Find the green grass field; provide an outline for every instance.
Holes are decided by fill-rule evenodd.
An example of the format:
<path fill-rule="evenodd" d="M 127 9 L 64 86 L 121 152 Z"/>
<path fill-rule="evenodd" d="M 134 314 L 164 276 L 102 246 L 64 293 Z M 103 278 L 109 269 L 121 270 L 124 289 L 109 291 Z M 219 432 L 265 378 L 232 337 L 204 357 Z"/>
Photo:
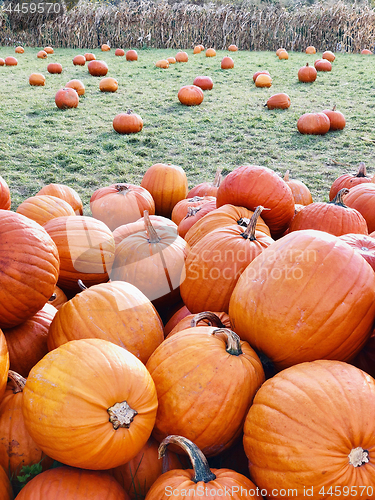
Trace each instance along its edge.
<path fill-rule="evenodd" d="M 58 49 L 46 60 L 37 59 L 37 48 L 26 48 L 25 53 L 17 55 L 18 67 L 0 67 L 0 172 L 12 190 L 12 210 L 47 183 L 63 183 L 77 189 L 84 202 L 87 215 L 90 196 L 96 188 L 116 182 L 140 183 L 145 170 L 156 162 L 172 163 L 185 168 L 191 188 L 196 183 L 212 179 L 218 166 L 223 167 L 223 175 L 243 164 L 255 164 L 269 167 L 282 174 L 289 168 L 292 177 L 302 180 L 309 186 L 315 201 L 327 201 L 329 188 L 333 180 L 342 173 L 355 171 L 359 162 L 364 160 L 370 174 L 374 174 L 375 146 L 375 97 L 373 84 L 375 63 L 374 56 L 338 54 L 331 73 L 320 73 L 313 84 L 299 83 L 297 70 L 308 61 L 311 65 L 321 54 L 290 53 L 288 61 L 280 61 L 272 52 L 239 52 L 232 54 L 236 66 L 231 70 L 221 70 L 220 63 L 226 52 L 218 50 L 216 58 L 207 58 L 203 53 L 195 55 L 189 50 L 189 62 L 172 65 L 166 70 L 155 68 L 154 61 L 177 54 L 175 50 L 140 50 L 138 62 L 131 63 L 111 52 L 93 51 L 99 59 L 105 60 L 109 67 L 108 75 L 118 79 L 119 88 L 116 93 L 106 94 L 99 91 L 99 78 L 90 76 L 86 67 L 73 67 L 72 58 L 86 50 Z M 305 136 L 298 133 L 295 123 L 303 113 L 323 110 L 334 105 L 346 116 L 347 126 L 342 132 L 331 132 L 323 136 Z M 196 75 L 208 75 L 214 80 L 214 89 L 205 92 L 203 104 L 195 107 L 185 107 L 178 102 L 177 93 L 182 85 L 192 84 Z M 55 92 L 73 77 L 82 80 L 87 88 L 77 109 L 59 110 L 54 103 Z M 111 124 L 115 115 L 130 108 L 143 117 L 144 127 L 140 133 L 126 136 L 115 133 Z M 268 97 L 278 92 L 286 92 L 293 102 L 288 110 L 269 110 L 263 106 Z M 270 89 L 255 88 L 251 75 L 259 69 L 267 69 L 274 80 Z M 30 87 L 27 77 L 33 72 L 42 72 L 46 77 L 46 87 Z M 47 71 L 48 62 L 62 62 L 62 75 L 50 75 Z M 15 55 L 13 48 L 1 47 L 0 57 Z"/>

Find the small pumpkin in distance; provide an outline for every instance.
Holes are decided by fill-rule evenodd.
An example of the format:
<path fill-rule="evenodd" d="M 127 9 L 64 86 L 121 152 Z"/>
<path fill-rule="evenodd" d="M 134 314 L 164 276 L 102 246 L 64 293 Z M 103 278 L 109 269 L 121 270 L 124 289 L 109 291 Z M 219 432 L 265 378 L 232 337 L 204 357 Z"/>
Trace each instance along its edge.
<path fill-rule="evenodd" d="M 287 94 L 283 93 L 279 93 L 272 96 L 268 99 L 265 105 L 269 109 L 288 109 L 290 106 L 291 102 L 290 98 Z"/>
<path fill-rule="evenodd" d="M 48 56 L 47 52 L 46 52 L 43 50 L 39 51 L 37 54 L 37 58 L 46 59 Z"/>
<path fill-rule="evenodd" d="M 176 59 L 172 56 L 167 58 L 167 62 L 170 64 L 174 64 L 176 63 Z"/>
<path fill-rule="evenodd" d="M 17 66 L 18 62 L 16 58 L 12 56 L 9 56 L 5 58 L 5 65 L 8 66 Z"/>
<path fill-rule="evenodd" d="M 138 59 L 138 55 L 136 51 L 132 49 L 126 52 L 126 60 L 129 61 L 137 61 Z"/>
<path fill-rule="evenodd" d="M 288 60 L 289 58 L 288 52 L 286 50 L 282 50 L 282 52 L 281 50 L 278 56 L 280 61 L 281 60 Z"/>
<path fill-rule="evenodd" d="M 33 86 L 44 86 L 45 84 L 45 78 L 43 74 L 39 73 L 32 73 L 29 77 L 29 84 Z"/>
<path fill-rule="evenodd" d="M 19 46 L 15 48 L 15 53 L 23 54 L 24 52 L 24 48 L 20 46 Z"/>
<path fill-rule="evenodd" d="M 202 52 L 203 50 L 204 52 L 205 48 L 201 43 L 199 46 L 201 49 Z"/>
<path fill-rule="evenodd" d="M 232 58 L 228 56 L 226 56 L 222 59 L 221 64 L 221 69 L 230 69 L 234 68 L 234 62 Z"/>
<path fill-rule="evenodd" d="M 78 66 L 84 66 L 86 63 L 86 59 L 84 55 L 78 55 L 73 58 L 73 65 Z"/>
<path fill-rule="evenodd" d="M 255 81 L 255 86 L 257 87 L 264 88 L 264 87 L 268 88 L 272 86 L 272 79 L 269 75 L 261 73 L 262 74 L 259 74 Z"/>
<path fill-rule="evenodd" d="M 298 72 L 298 78 L 300 82 L 307 83 L 313 82 L 316 80 L 317 76 L 317 71 L 315 67 L 311 66 L 310 67 L 308 62 L 306 65 L 300 68 Z"/>
<path fill-rule="evenodd" d="M 266 70 L 262 70 L 255 72 L 253 75 L 253 80 L 254 84 L 257 78 L 260 74 L 265 74 L 270 76 L 270 73 Z"/>
<path fill-rule="evenodd" d="M 195 46 L 193 50 L 193 54 L 197 54 L 201 52 L 202 51 L 200 46 L 198 45 L 199 46 Z"/>
<path fill-rule="evenodd" d="M 113 127 L 116 132 L 120 134 L 124 134 L 137 133 L 141 131 L 143 127 L 143 121 L 140 115 L 133 113 L 130 109 L 125 113 L 121 113 L 115 116 L 113 123 Z"/>
<path fill-rule="evenodd" d="M 188 62 L 188 54 L 185 52 L 181 51 L 177 53 L 175 57 L 176 61 L 177 62 L 181 63 L 185 63 Z"/>
<path fill-rule="evenodd" d="M 336 58 L 335 54 L 331 51 L 324 51 L 322 55 L 322 59 L 326 59 L 332 63 L 335 59 Z"/>
<path fill-rule="evenodd" d="M 2 58 L 0 58 L 0 66 L 4 66 L 5 64 L 5 60 Z"/>
<path fill-rule="evenodd" d="M 120 57 L 125 56 L 125 51 L 123 49 L 119 48 L 118 47 L 115 51 L 115 56 L 119 56 Z"/>
<path fill-rule="evenodd" d="M 208 48 L 205 53 L 206 57 L 214 57 L 216 56 L 216 52 L 215 49 L 211 48 Z"/>
<path fill-rule="evenodd" d="M 84 56 L 86 60 L 87 61 L 91 61 L 96 60 L 96 56 L 92 53 L 85 53 Z"/>
<path fill-rule="evenodd" d="M 212 79 L 208 76 L 198 76 L 194 79 L 193 84 L 194 85 L 199 87 L 203 90 L 211 90 L 213 87 L 213 83 Z"/>
<path fill-rule="evenodd" d="M 79 97 L 77 91 L 71 88 L 63 88 L 58 91 L 55 96 L 55 100 L 56 106 L 60 109 L 77 108 L 79 103 Z"/>
<path fill-rule="evenodd" d="M 315 54 L 316 52 L 316 48 L 313 46 L 308 46 L 305 51 L 307 55 L 308 54 Z"/>
<path fill-rule="evenodd" d="M 236 45 L 232 44 L 228 47 L 228 51 L 234 52 L 238 51 L 238 47 Z"/>
<path fill-rule="evenodd" d="M 364 162 L 360 162 L 357 173 L 353 174 L 344 174 L 338 177 L 333 183 L 330 190 L 329 197 L 330 201 L 335 197 L 339 190 L 345 187 L 349 189 L 359 184 L 365 183 L 369 183 L 373 182 L 370 176 L 367 176 L 366 166 Z"/>
<path fill-rule="evenodd" d="M 280 52 L 285 51 L 286 51 L 286 49 L 282 47 L 281 47 L 277 49 L 276 52 L 276 56 L 279 56 Z"/>
<path fill-rule="evenodd" d="M 52 47 L 48 46 L 44 48 L 44 51 L 48 54 L 52 54 L 54 53 L 54 49 Z"/>
<path fill-rule="evenodd" d="M 367 49 L 363 49 L 361 52 L 362 55 L 371 55 L 374 53 L 371 50 Z"/>
<path fill-rule="evenodd" d="M 102 44 L 101 49 L 103 51 L 110 51 L 110 46 L 107 44 Z"/>
<path fill-rule="evenodd" d="M 161 59 L 163 60 L 158 60 L 155 64 L 156 67 L 163 69 L 167 69 L 169 66 L 169 61 L 165 59 Z"/>
<path fill-rule="evenodd" d="M 98 76 L 106 76 L 106 75 L 108 71 L 108 66 L 106 62 L 104 61 L 96 60 L 92 60 L 88 63 L 87 67 L 89 72 L 92 76 L 100 77 Z"/>
<path fill-rule="evenodd" d="M 191 106 L 199 105 L 203 102 L 204 98 L 203 92 L 201 88 L 195 85 L 187 85 L 182 87 L 181 87 L 178 93 L 178 98 L 182 105 Z"/>
<path fill-rule="evenodd" d="M 329 131 L 330 127 L 330 121 L 328 117 L 325 113 L 305 113 L 298 119 L 297 124 L 298 131 L 302 134 L 323 135 Z"/>
<path fill-rule="evenodd" d="M 85 94 L 85 87 L 82 81 L 77 79 L 73 79 L 66 83 L 65 88 L 71 88 L 75 90 L 79 96 L 81 96 Z"/>
<path fill-rule="evenodd" d="M 105 92 L 116 92 L 118 89 L 118 84 L 117 80 L 111 77 L 107 77 L 105 78 L 104 78 L 100 81 L 99 86 L 100 91 Z"/>
<path fill-rule="evenodd" d="M 330 61 L 326 59 L 319 59 L 314 62 L 314 65 L 317 71 L 321 71 L 328 72 L 332 70 L 332 65 Z"/>
<path fill-rule="evenodd" d="M 327 115 L 330 121 L 330 130 L 342 130 L 345 128 L 346 122 L 344 115 L 339 111 L 336 110 L 336 105 L 334 105 L 332 110 L 323 110 L 323 113 Z"/>
<path fill-rule="evenodd" d="M 61 64 L 59 63 L 49 63 L 47 67 L 47 71 L 51 74 L 58 74 L 62 73 L 62 69 L 63 69 Z"/>

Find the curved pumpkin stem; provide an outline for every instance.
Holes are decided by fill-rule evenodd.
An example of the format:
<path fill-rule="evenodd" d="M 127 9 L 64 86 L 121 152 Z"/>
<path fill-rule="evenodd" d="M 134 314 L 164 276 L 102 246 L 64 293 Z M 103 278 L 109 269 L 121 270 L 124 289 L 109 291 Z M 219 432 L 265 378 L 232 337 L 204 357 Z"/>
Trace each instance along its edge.
<path fill-rule="evenodd" d="M 360 162 L 357 174 L 356 173 L 355 177 L 367 177 L 366 166 L 364 162 Z"/>
<path fill-rule="evenodd" d="M 213 183 L 212 182 L 213 187 L 219 187 L 221 182 L 222 178 L 221 174 L 222 168 L 218 168 L 216 172 L 215 177 Z"/>
<path fill-rule="evenodd" d="M 332 109 L 332 111 L 335 111 L 336 109 L 336 105 L 334 105 Z"/>
<path fill-rule="evenodd" d="M 263 206 L 257 206 L 253 214 L 245 231 L 241 235 L 244 239 L 248 239 L 251 241 L 256 241 L 255 232 L 257 223 L 260 215 L 264 208 Z"/>
<path fill-rule="evenodd" d="M 229 354 L 238 356 L 242 354 L 243 354 L 240 337 L 234 332 L 227 328 L 220 328 L 215 330 L 211 333 L 214 335 L 220 334 L 224 334 L 226 337 L 226 342 L 227 348 L 226 350 Z"/>
<path fill-rule="evenodd" d="M 346 208 L 347 208 L 343 201 L 343 196 L 349 193 L 349 189 L 345 188 L 344 188 L 340 190 L 335 197 L 331 202 L 328 203 L 336 205 Z"/>
<path fill-rule="evenodd" d="M 151 221 L 149 217 L 149 213 L 146 209 L 144 212 L 144 219 L 145 229 L 147 233 L 149 243 L 158 243 L 162 240 L 161 239 L 157 234 L 155 229 L 152 225 Z"/>
<path fill-rule="evenodd" d="M 285 174 L 283 179 L 285 182 L 289 182 L 289 175 L 290 171 L 288 169 Z"/>
<path fill-rule="evenodd" d="M 77 279 L 79 280 L 77 282 L 79 287 L 81 291 L 87 290 L 88 287 L 85 285 L 81 279 Z"/>
<path fill-rule="evenodd" d="M 223 324 L 218 316 L 212 312 L 208 311 L 207 311 L 196 314 L 194 317 L 191 321 L 191 327 L 196 327 L 199 322 L 202 321 L 206 320 L 209 324 L 209 326 L 214 326 L 218 328 L 225 328 L 227 327 Z"/>
<path fill-rule="evenodd" d="M 9 370 L 8 375 L 8 381 L 12 383 L 13 389 L 12 389 L 14 394 L 18 393 L 23 391 L 24 388 L 26 383 L 26 379 L 19 374 L 11 370 Z"/>
<path fill-rule="evenodd" d="M 55 293 L 54 292 L 48 300 L 48 302 L 52 302 L 53 301 L 57 298 L 57 294 Z"/>
<path fill-rule="evenodd" d="M 207 483 L 216 479 L 215 474 L 211 471 L 206 458 L 200 449 L 190 440 L 184 437 L 176 435 L 169 435 L 161 443 L 158 450 L 159 459 L 164 457 L 168 444 L 174 444 L 180 446 L 188 455 L 194 470 L 194 476 L 192 480 L 196 483 L 201 482 Z"/>

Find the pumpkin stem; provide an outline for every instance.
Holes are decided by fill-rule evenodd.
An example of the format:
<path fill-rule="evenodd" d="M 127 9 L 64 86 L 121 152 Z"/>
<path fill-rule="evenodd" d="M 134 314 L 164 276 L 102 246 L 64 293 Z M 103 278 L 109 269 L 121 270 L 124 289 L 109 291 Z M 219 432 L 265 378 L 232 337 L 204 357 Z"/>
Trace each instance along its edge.
<path fill-rule="evenodd" d="M 345 188 L 344 188 L 340 190 L 335 197 L 331 202 L 328 203 L 333 204 L 347 208 L 343 201 L 343 196 L 349 193 L 349 189 Z"/>
<path fill-rule="evenodd" d="M 336 105 L 334 105 L 332 109 L 332 111 L 335 111 L 336 109 Z"/>
<path fill-rule="evenodd" d="M 214 186 L 212 187 L 219 187 L 221 182 L 222 177 L 221 174 L 221 168 L 218 168 L 216 172 L 214 180 L 212 185 Z"/>
<path fill-rule="evenodd" d="M 227 328 L 219 328 L 221 329 L 217 329 L 212 332 L 213 335 L 220 334 L 224 334 L 226 337 L 226 342 L 227 348 L 226 350 L 229 354 L 238 356 L 242 354 L 243 354 L 243 352 L 241 348 L 241 341 L 239 336 L 234 332 Z"/>
<path fill-rule="evenodd" d="M 196 483 L 201 482 L 207 483 L 216 479 L 216 475 L 211 471 L 206 458 L 200 449 L 190 440 L 184 437 L 176 435 L 169 435 L 161 443 L 158 450 L 159 459 L 164 457 L 168 444 L 174 444 L 180 446 L 188 455 L 194 470 L 194 478 L 191 480 Z"/>
<path fill-rule="evenodd" d="M 26 379 L 19 374 L 9 369 L 8 374 L 8 380 L 11 384 L 13 387 L 12 389 L 14 394 L 18 393 L 23 391 L 24 388 L 26 383 Z"/>
<path fill-rule="evenodd" d="M 87 290 L 88 286 L 87 288 L 86 285 L 82 282 L 81 278 L 80 280 L 79 278 L 77 282 L 79 287 L 81 291 Z"/>
<path fill-rule="evenodd" d="M 147 233 L 149 243 L 159 243 L 161 240 L 159 236 L 157 234 L 155 229 L 152 225 L 151 221 L 149 217 L 149 213 L 146 209 L 144 212 L 144 219 L 145 229 Z"/>
<path fill-rule="evenodd" d="M 113 426 L 114 430 L 116 430 L 119 428 L 129 428 L 131 423 L 138 412 L 130 407 L 126 401 L 119 403 L 115 403 L 112 407 L 108 408 L 107 411 L 109 415 L 109 422 L 111 422 Z"/>
<path fill-rule="evenodd" d="M 187 200 L 189 202 L 198 202 L 203 200 L 204 198 L 205 197 L 195 196 L 194 197 Z"/>
<path fill-rule="evenodd" d="M 259 217 L 264 208 L 263 206 L 257 206 L 253 214 L 245 231 L 241 235 L 244 239 L 248 239 L 251 241 L 256 241 L 255 231 L 256 229 L 256 225 Z"/>
<path fill-rule="evenodd" d="M 310 66 L 309 65 L 309 63 L 306 63 L 306 67 Z"/>
<path fill-rule="evenodd" d="M 200 321 L 204 321 L 208 322 L 208 326 L 214 326 L 218 328 L 225 328 L 225 326 L 221 321 L 219 317 L 215 314 L 212 312 L 207 311 L 196 314 L 194 317 L 191 321 L 191 327 L 196 327 L 197 325 Z"/>
<path fill-rule="evenodd" d="M 283 179 L 285 182 L 289 182 L 289 172 L 291 171 L 287 170 L 285 174 Z"/>
<path fill-rule="evenodd" d="M 355 467 L 359 467 L 363 465 L 364 464 L 369 462 L 369 454 L 368 450 L 364 450 L 360 447 L 351 450 L 350 454 L 348 455 L 349 461 L 349 463 Z"/>
<path fill-rule="evenodd" d="M 127 114 L 129 115 L 133 113 L 133 110 L 129 109 L 128 109 L 126 113 Z"/>
<path fill-rule="evenodd" d="M 119 183 L 115 185 L 115 190 L 116 188 L 117 192 L 126 194 L 126 193 L 129 189 L 128 185 L 127 185 L 123 183 Z"/>
<path fill-rule="evenodd" d="M 57 294 L 55 293 L 54 292 L 48 300 L 48 302 L 52 302 L 53 301 L 57 298 Z"/>
<path fill-rule="evenodd" d="M 185 215 L 185 219 L 195 215 L 200 211 L 202 207 L 200 206 L 198 207 L 188 207 L 188 212 L 186 216 Z"/>
<path fill-rule="evenodd" d="M 355 177 L 367 177 L 366 166 L 364 162 L 360 162 L 357 174 L 356 173 Z"/>

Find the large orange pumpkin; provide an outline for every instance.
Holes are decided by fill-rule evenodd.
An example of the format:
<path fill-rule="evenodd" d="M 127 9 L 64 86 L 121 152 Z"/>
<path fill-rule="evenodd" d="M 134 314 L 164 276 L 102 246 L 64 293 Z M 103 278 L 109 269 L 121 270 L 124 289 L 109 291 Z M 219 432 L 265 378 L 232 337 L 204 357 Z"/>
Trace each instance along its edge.
<path fill-rule="evenodd" d="M 39 463 L 41 460 L 46 458 L 43 452 L 32 439 L 26 429 L 22 412 L 23 396 L 23 391 L 26 380 L 21 376 L 15 372 L 9 370 L 7 387 L 5 393 L 0 402 L 0 466 L 9 471 L 11 475 L 15 476 L 19 475 L 22 467 Z"/>
<path fill-rule="evenodd" d="M 48 56 L 47 52 L 43 51 L 45 50 L 40 50 L 37 54 L 37 58 L 46 59 Z"/>
<path fill-rule="evenodd" d="M 284 496 L 284 492 L 293 492 L 295 498 L 311 498 L 315 500 L 331 497 L 333 491 L 338 498 L 369 499 L 374 498 L 375 424 L 372 416 L 375 411 L 375 380 L 355 367 L 338 361 L 320 360 L 309 363 L 303 363 L 283 371 L 266 382 L 257 393 L 246 419 L 244 430 L 244 446 L 249 462 L 250 473 L 257 486 L 273 492 L 272 498 L 279 500 L 283 498 L 293 498 L 291 494 Z"/>
<path fill-rule="evenodd" d="M 264 73 L 260 73 L 257 77 L 255 81 L 255 86 L 258 87 L 262 88 L 267 87 L 267 88 L 271 87 L 272 83 L 272 78 L 268 75 Z"/>
<path fill-rule="evenodd" d="M 108 71 L 108 66 L 106 62 L 105 61 L 97 60 L 92 60 L 88 63 L 87 67 L 90 74 L 91 75 L 97 77 L 106 75 Z"/>
<path fill-rule="evenodd" d="M 117 281 L 113 281 L 90 287 L 78 294 L 61 307 L 49 328 L 48 346 L 51 350 L 69 341 L 87 338 L 100 338 L 114 343 L 126 349 L 145 363 L 156 348 L 164 340 L 163 326 L 159 316 L 151 302 L 135 287 L 129 283 Z"/>
<path fill-rule="evenodd" d="M 291 102 L 290 98 L 287 94 L 283 93 L 279 93 L 272 96 L 267 100 L 266 105 L 268 109 L 286 109 L 290 107 Z"/>
<path fill-rule="evenodd" d="M 199 105 L 203 102 L 204 98 L 203 92 L 201 88 L 195 85 L 188 85 L 180 88 L 178 94 L 178 98 L 182 105 L 192 106 Z"/>
<path fill-rule="evenodd" d="M 155 206 L 154 201 L 150 193 L 145 188 L 131 184 L 119 183 L 106 187 L 97 189 L 90 198 L 90 206 L 93 216 L 103 222 L 112 230 L 122 225 L 137 221 L 143 216 L 144 210 L 147 210 L 152 216 L 155 212 Z"/>
<path fill-rule="evenodd" d="M 77 91 L 71 88 L 67 87 L 68 88 L 63 88 L 58 91 L 55 95 L 55 100 L 56 106 L 60 109 L 77 108 L 79 103 L 79 97 Z"/>
<path fill-rule="evenodd" d="M 183 435 L 194 442 L 205 454 L 212 456 L 229 447 L 242 432 L 243 422 L 256 391 L 264 381 L 264 372 L 259 358 L 247 342 L 242 342 L 236 334 L 230 330 L 211 327 L 199 327 L 181 331 L 167 339 L 159 346 L 150 358 L 146 365 L 155 383 L 159 403 L 153 436 L 160 441 L 170 434 Z"/>
<path fill-rule="evenodd" d="M 167 447 L 170 443 L 181 447 L 189 456 L 193 469 L 183 470 L 173 470 L 166 473 L 157 479 L 149 491 L 146 500 L 167 500 L 173 492 L 173 498 L 182 500 L 188 495 L 192 497 L 199 497 L 203 500 L 220 500 L 223 496 L 229 500 L 238 500 L 246 498 L 249 500 L 255 500 L 259 498 L 259 491 L 255 484 L 241 474 L 229 469 L 210 469 L 207 461 L 204 455 L 194 443 L 184 437 L 178 436 L 168 436 L 161 444 L 159 448 L 159 456 L 164 456 Z"/>
<path fill-rule="evenodd" d="M 1 329 L 0 332 L 0 402 L 6 388 L 9 368 L 9 356 L 6 339 Z"/>
<path fill-rule="evenodd" d="M 49 195 L 39 195 L 28 198 L 17 207 L 17 212 L 33 220 L 43 226 L 45 224 L 50 220 L 56 217 L 75 215 L 75 213 L 71 205 L 66 200 Z"/>
<path fill-rule="evenodd" d="M 263 212 L 263 218 L 265 222 L 269 227 L 273 237 L 281 236 L 287 228 L 294 214 L 294 201 L 292 193 L 287 185 L 274 171 L 266 167 L 250 165 L 239 167 L 226 176 L 219 187 L 217 195 L 217 206 L 220 207 L 225 204 L 231 204 L 248 208 L 249 210 L 253 210 L 260 205 L 268 209 Z"/>
<path fill-rule="evenodd" d="M 101 46 L 101 50 L 104 51 L 110 51 L 110 46 L 107 44 L 102 44 Z"/>
<path fill-rule="evenodd" d="M 125 113 L 121 113 L 115 116 L 113 123 L 113 127 L 116 132 L 120 134 L 124 134 L 137 133 L 141 131 L 143 127 L 143 121 L 140 115 L 133 113 L 130 109 Z"/>
<path fill-rule="evenodd" d="M 40 310 L 52 295 L 59 273 L 59 255 L 55 244 L 45 230 L 37 223 L 20 214 L 0 209 L 0 328 L 8 328 L 21 324 Z"/>
<path fill-rule="evenodd" d="M 298 131 L 302 134 L 323 135 L 329 131 L 330 127 L 330 121 L 328 117 L 325 113 L 319 112 L 317 113 L 305 113 L 298 119 L 297 123 L 297 127 Z"/>
<path fill-rule="evenodd" d="M 62 466 L 41 473 L 33 478 L 21 491 L 17 497 L 17 500 L 68 500 L 72 499 L 77 500 L 129 500 L 129 497 L 117 481 L 107 473 L 102 471 L 92 471 Z"/>
<path fill-rule="evenodd" d="M 82 468 L 98 470 L 113 468 L 128 461 L 138 453 L 148 440 L 154 425 L 158 403 L 154 384 L 144 364 L 128 351 L 110 342 L 100 339 L 83 339 L 69 342 L 50 352 L 31 370 L 24 389 L 24 404 L 23 409 L 26 427 L 32 438 L 48 456 L 65 464 Z"/>
<path fill-rule="evenodd" d="M 262 253 L 262 259 L 255 259 L 242 274 L 231 297 L 229 314 L 234 330 L 255 348 L 268 356 L 279 370 L 301 362 L 325 359 L 349 360 L 358 353 L 370 336 L 375 316 L 375 275 L 368 263 L 348 245 L 335 236 L 317 230 L 304 230 L 290 233 L 274 243 Z"/>
<path fill-rule="evenodd" d="M 215 196 L 216 198 L 218 188 L 221 182 L 222 177 L 221 174 L 221 168 L 218 168 L 215 175 L 213 182 L 204 182 L 197 185 L 190 190 L 187 195 L 187 198 L 191 198 L 195 196 Z"/>
<path fill-rule="evenodd" d="M 285 50 L 281 50 L 278 55 L 280 61 L 281 60 L 288 60 L 289 58 L 288 52 Z"/>
<path fill-rule="evenodd" d="M 9 187 L 7 183 L 4 178 L 0 176 L 0 209 L 5 210 L 10 210 L 11 204 L 11 196 Z"/>
<path fill-rule="evenodd" d="M 77 215 L 83 215 L 83 204 L 81 199 L 78 193 L 72 188 L 68 186 L 61 184 L 56 184 L 52 183 L 43 187 L 36 195 L 49 195 L 57 197 L 62 199 L 66 201 L 70 204 Z"/>
<path fill-rule="evenodd" d="M 48 353 L 47 340 L 49 329 L 57 310 L 50 302 L 44 305 L 44 307 L 33 316 L 20 325 L 8 329 L 4 329 L 4 334 L 6 339 L 9 352 L 10 366 L 11 369 L 26 378 L 34 365 Z"/>
<path fill-rule="evenodd" d="M 156 61 L 155 66 L 160 68 L 162 69 L 166 69 L 168 68 L 170 63 L 169 60 L 165 59 L 160 60 Z"/>
<path fill-rule="evenodd" d="M 270 73 L 266 70 L 259 70 L 253 74 L 253 82 L 255 83 L 256 80 L 259 75 L 262 74 L 269 75 L 270 77 Z"/>
<path fill-rule="evenodd" d="M 179 166 L 168 164 L 157 163 L 151 166 L 146 172 L 142 180 L 141 185 L 151 193 L 155 203 L 155 214 L 170 217 L 173 209 L 176 204 L 187 196 L 188 190 L 188 183 L 186 175 L 183 169 Z"/>
<path fill-rule="evenodd" d="M 216 52 L 215 49 L 211 48 L 208 48 L 205 53 L 206 57 L 214 57 L 216 56 Z"/>
<path fill-rule="evenodd" d="M 52 47 L 48 46 L 44 48 L 44 51 L 48 54 L 52 54 L 54 53 L 54 49 Z"/>
<path fill-rule="evenodd" d="M 313 202 L 311 194 L 307 186 L 301 181 L 289 178 L 289 170 L 287 170 L 284 176 L 284 180 L 292 191 L 295 204 L 309 205 Z"/>
<path fill-rule="evenodd" d="M 334 106 L 333 109 L 329 109 L 323 110 L 323 114 L 324 112 L 328 117 L 330 121 L 330 130 L 342 130 L 345 128 L 346 122 L 344 115 L 339 111 L 336 110 L 336 106 Z"/>
<path fill-rule="evenodd" d="M 91 217 L 66 216 L 53 219 L 46 223 L 44 228 L 56 244 L 60 258 L 60 270 L 58 284 L 62 288 L 68 290 L 79 291 L 77 282 L 80 278 L 85 285 L 89 286 L 107 281 L 109 272 L 112 266 L 114 255 L 115 245 L 112 233 L 104 223 Z M 53 294 L 53 289 L 49 295 Z"/>
<path fill-rule="evenodd" d="M 24 48 L 21 46 L 17 46 L 15 49 L 15 53 L 20 53 L 20 54 L 24 53 Z"/>
<path fill-rule="evenodd" d="M 228 51 L 234 52 L 238 51 L 238 47 L 236 45 L 232 44 L 230 46 L 229 44 Z"/>
<path fill-rule="evenodd" d="M 367 223 L 368 227 L 368 232 L 371 233 L 375 230 L 375 185 L 372 181 L 371 183 L 362 183 L 351 188 L 345 198 L 345 202 L 347 206 L 355 209 L 359 211 L 365 219 Z"/>
<path fill-rule="evenodd" d="M 13 497 L 12 487 L 9 479 L 8 476 L 5 471 L 1 466 L 0 469 L 0 498 L 3 500 L 13 500 L 14 496 Z"/>
<path fill-rule="evenodd" d="M 239 226 L 228 226 L 209 233 L 189 250 L 186 262 L 186 276 L 180 287 L 181 298 L 189 310 L 193 313 L 216 310 L 228 312 L 230 298 L 234 288 L 241 274 L 247 266 L 251 262 L 266 248 L 273 243 L 273 239 L 261 231 L 256 232 L 256 224 L 263 207 L 257 207 L 246 229 Z"/>
<path fill-rule="evenodd" d="M 122 225 L 115 229 L 113 232 L 116 248 L 122 240 L 128 236 L 139 232 L 144 230 L 145 227 L 144 218 L 142 217 L 135 222 Z M 174 228 L 178 235 L 178 230 L 177 226 L 174 222 L 169 219 L 162 216 L 150 215 L 149 217 L 155 229 L 162 227 L 169 227 Z"/>
<path fill-rule="evenodd" d="M 346 188 L 350 189 L 355 186 L 362 183 L 368 183 L 372 182 L 371 177 L 367 176 L 366 167 L 364 162 L 360 162 L 358 170 L 356 174 L 344 174 L 337 178 L 333 183 L 330 190 L 329 197 L 330 201 L 335 197 L 340 189 Z"/>

